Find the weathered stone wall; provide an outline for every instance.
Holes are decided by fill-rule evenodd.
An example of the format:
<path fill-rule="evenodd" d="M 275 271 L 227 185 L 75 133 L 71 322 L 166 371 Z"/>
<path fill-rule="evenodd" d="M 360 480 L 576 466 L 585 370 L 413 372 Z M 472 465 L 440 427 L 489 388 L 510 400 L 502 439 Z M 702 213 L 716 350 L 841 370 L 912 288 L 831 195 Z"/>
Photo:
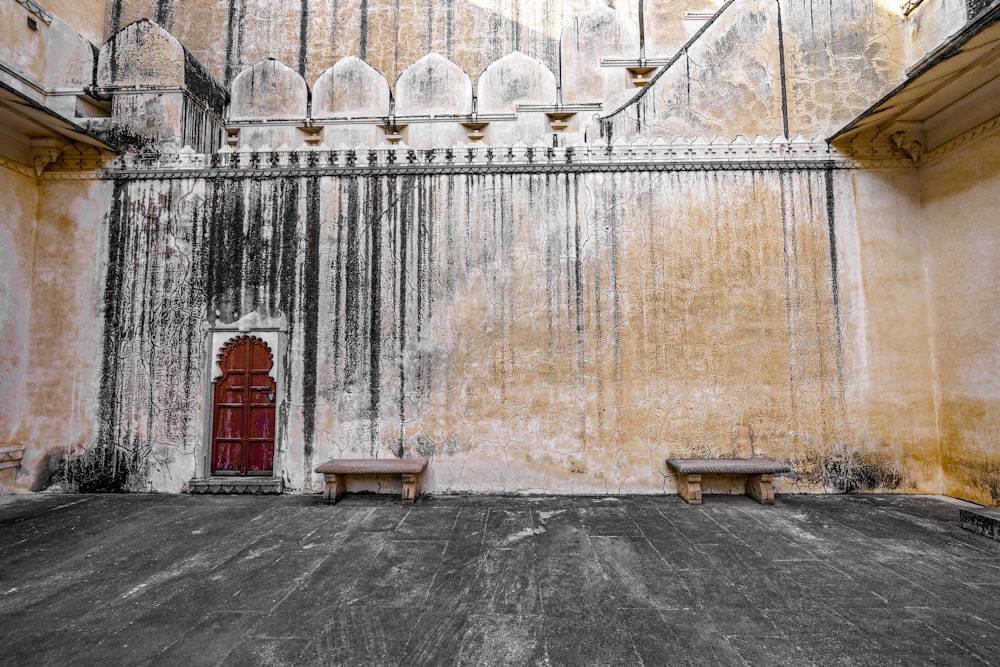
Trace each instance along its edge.
<path fill-rule="evenodd" d="M 841 289 L 835 266 L 857 268 L 857 256 L 842 257 L 838 240 L 857 234 L 848 173 L 822 169 L 612 173 L 488 174 L 141 180 L 119 183 L 108 223 L 111 249 L 104 309 L 107 324 L 100 420 L 102 443 L 130 443 L 141 453 L 136 481 L 175 491 L 198 469 L 205 451 L 204 399 L 207 373 L 205 322 L 232 322 L 251 314 L 288 321 L 278 468 L 292 487 L 314 488 L 313 466 L 329 456 L 433 456 L 428 488 L 440 491 L 658 492 L 674 488 L 662 461 L 670 455 L 769 455 L 796 463 L 795 488 L 929 490 L 924 473 L 908 474 L 906 446 L 924 437 L 903 423 L 868 420 L 850 387 L 870 386 L 855 345 L 862 294 Z M 906 371 L 881 379 L 882 387 L 911 383 Z"/>
<path fill-rule="evenodd" d="M 921 187 L 926 219 L 926 247 L 933 328 L 932 337 L 937 379 L 937 397 L 945 487 L 948 494 L 989 505 L 1000 505 L 1000 449 L 997 436 L 1000 431 L 1000 377 L 997 372 L 1000 348 L 1000 238 L 995 213 L 1000 205 L 1000 135 L 994 134 L 946 155 L 921 169 Z"/>
<path fill-rule="evenodd" d="M 907 22 L 875 0 L 646 3 L 646 56 L 678 56 L 641 92 L 618 70 L 597 67 L 600 58 L 638 55 L 636 3 L 574 2 L 329 0 L 312 2 L 111 0 L 106 17 L 110 29 L 149 17 L 116 33 L 97 58 L 97 85 L 113 96 L 113 117 L 87 126 L 138 151 L 106 176 L 26 178 L 2 169 L 2 185 L 16 194 L 0 225 L 0 339 L 22 353 L 0 357 L 18 392 L 0 394 L 0 442 L 29 443 L 20 485 L 45 486 L 55 465 L 84 491 L 129 488 L 173 491 L 207 473 L 212 346 L 231 328 L 268 327 L 278 364 L 278 472 L 292 489 L 316 489 L 315 464 L 332 456 L 430 455 L 428 489 L 437 491 L 672 492 L 665 457 L 763 455 L 791 462 L 795 471 L 779 490 L 940 491 L 997 504 L 995 353 L 988 335 L 996 326 L 993 233 L 961 211 L 995 209 L 996 139 L 918 168 L 851 168 L 815 140 L 796 163 L 772 136 L 829 135 L 895 86 L 931 36 L 906 45 Z M 484 130 L 492 152 L 466 146 L 468 128 L 439 114 L 471 115 L 474 90 L 483 114 L 511 114 L 519 104 L 553 104 L 559 82 L 571 101 L 634 102 L 590 127 L 582 112 L 555 142 L 544 110 L 523 111 Z M 95 62 L 87 41 L 74 34 L 66 50 L 16 40 L 4 46 L 40 81 L 81 88 Z M 398 115 L 411 117 L 398 152 L 345 149 L 382 142 L 391 89 Z M 571 152 L 583 135 L 628 158 L 613 168 L 602 163 L 604 147 Z M 683 16 L 722 8 L 701 35 L 678 53 L 698 23 Z M 957 16 L 957 4 L 928 0 L 915 11 Z M 652 166 L 667 142 L 681 142 L 673 159 Z M 224 113 L 236 151 L 219 149 Z"/>

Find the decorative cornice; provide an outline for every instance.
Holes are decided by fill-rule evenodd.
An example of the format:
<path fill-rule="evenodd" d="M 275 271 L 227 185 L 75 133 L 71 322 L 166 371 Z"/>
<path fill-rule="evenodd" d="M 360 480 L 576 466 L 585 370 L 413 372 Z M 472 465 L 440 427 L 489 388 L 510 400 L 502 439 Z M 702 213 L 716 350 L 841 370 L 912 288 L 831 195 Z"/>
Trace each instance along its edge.
<path fill-rule="evenodd" d="M 42 20 L 49 26 L 52 22 L 54 16 L 33 0 L 15 0 L 21 5 L 30 12 Z"/>
<path fill-rule="evenodd" d="M 34 169 L 28 166 L 19 163 L 4 157 L 0 155 L 0 166 L 16 173 L 34 180 L 38 180 Z"/>
<path fill-rule="evenodd" d="M 1000 115 L 997 115 L 984 123 L 966 132 L 922 155 L 918 164 L 922 166 L 936 160 L 952 151 L 993 133 L 1000 129 Z"/>
<path fill-rule="evenodd" d="M 120 179 L 221 178 L 333 175 L 400 175 L 423 174 L 671 171 L 772 170 L 883 167 L 914 167 L 913 163 L 896 152 L 875 152 L 847 157 L 833 151 L 824 140 L 798 137 L 788 140 L 780 137 L 735 140 L 675 139 L 672 143 L 659 139 L 652 143 L 624 143 L 562 147 L 517 145 L 506 147 L 466 145 L 452 148 L 419 150 L 403 146 L 334 150 L 324 146 L 262 151 L 224 149 L 213 155 L 197 154 L 188 146 L 178 152 L 123 156 L 105 172 L 105 178 Z"/>

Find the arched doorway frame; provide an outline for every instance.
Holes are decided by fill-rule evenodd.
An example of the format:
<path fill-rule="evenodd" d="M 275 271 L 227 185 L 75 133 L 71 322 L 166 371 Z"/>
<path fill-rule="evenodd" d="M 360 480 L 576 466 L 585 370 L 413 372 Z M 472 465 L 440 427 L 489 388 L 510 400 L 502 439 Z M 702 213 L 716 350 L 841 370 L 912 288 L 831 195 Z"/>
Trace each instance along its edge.
<path fill-rule="evenodd" d="M 197 478 L 208 478 L 212 476 L 212 454 L 215 383 L 223 374 L 219 364 L 220 355 L 230 342 L 241 336 L 252 336 L 260 339 L 270 348 L 274 362 L 269 373 L 276 385 L 275 411 L 276 415 L 276 426 L 274 450 L 273 477 L 277 479 L 283 478 L 286 444 L 281 421 L 282 407 L 288 390 L 283 381 L 284 356 L 286 334 L 284 326 L 259 326 L 257 315 L 229 325 L 218 324 L 209 329 L 206 344 L 207 360 L 205 389 L 203 399 L 203 432 L 201 454 L 198 458 Z M 246 326 L 246 319 L 251 319 L 256 326 Z"/>

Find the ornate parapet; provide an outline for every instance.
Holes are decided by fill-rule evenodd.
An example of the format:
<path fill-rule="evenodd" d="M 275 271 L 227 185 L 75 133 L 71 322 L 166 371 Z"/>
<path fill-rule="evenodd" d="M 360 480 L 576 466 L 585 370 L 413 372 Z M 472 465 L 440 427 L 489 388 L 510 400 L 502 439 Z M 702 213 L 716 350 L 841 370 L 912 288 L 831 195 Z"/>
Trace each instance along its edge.
<path fill-rule="evenodd" d="M 862 155 L 846 156 L 834 150 L 820 137 L 734 139 L 678 138 L 673 141 L 658 139 L 654 142 L 620 143 L 555 147 L 539 142 L 534 145 L 490 146 L 472 144 L 442 149 L 416 149 L 402 144 L 341 150 L 322 145 L 314 146 L 304 145 L 297 149 L 224 149 L 214 154 L 198 153 L 188 146 L 177 152 L 155 153 L 134 153 L 123 156 L 105 173 L 108 178 L 176 178 L 195 177 L 224 178 L 254 175 L 263 177 L 368 174 L 584 172 L 777 169 L 781 170 L 876 167 L 912 167 L 913 163 L 897 150 L 875 151 Z"/>

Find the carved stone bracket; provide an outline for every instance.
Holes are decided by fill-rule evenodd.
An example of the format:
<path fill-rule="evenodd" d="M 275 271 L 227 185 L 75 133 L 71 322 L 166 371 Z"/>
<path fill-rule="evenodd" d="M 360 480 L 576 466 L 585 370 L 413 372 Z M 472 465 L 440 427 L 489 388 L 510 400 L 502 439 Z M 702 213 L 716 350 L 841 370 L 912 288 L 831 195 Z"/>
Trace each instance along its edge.
<path fill-rule="evenodd" d="M 32 139 L 30 143 L 29 159 L 35 173 L 36 177 L 40 177 L 46 168 L 51 164 L 57 161 L 68 145 L 65 140 L 55 137 Z"/>
<path fill-rule="evenodd" d="M 907 154 L 914 162 L 919 162 L 925 150 L 926 142 L 922 124 L 918 123 L 913 125 L 896 123 L 893 127 L 894 130 L 889 135 L 890 140 L 901 150 Z"/>

